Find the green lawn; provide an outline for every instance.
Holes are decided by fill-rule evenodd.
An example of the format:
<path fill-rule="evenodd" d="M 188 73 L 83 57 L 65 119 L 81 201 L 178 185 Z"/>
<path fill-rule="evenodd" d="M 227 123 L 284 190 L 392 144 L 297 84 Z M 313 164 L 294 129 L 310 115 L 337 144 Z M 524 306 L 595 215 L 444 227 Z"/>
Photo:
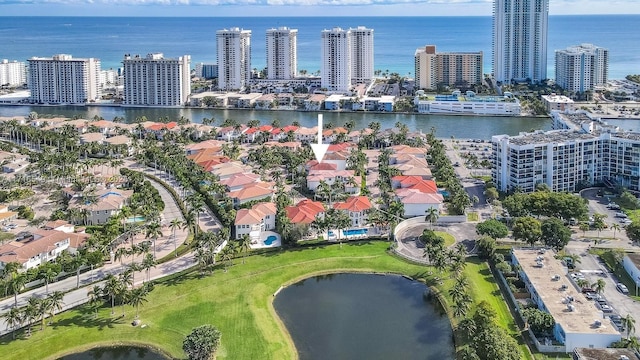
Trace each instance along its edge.
<path fill-rule="evenodd" d="M 435 233 L 439 236 L 443 237 L 445 241 L 444 246 L 446 248 L 454 244 L 455 242 L 455 238 L 450 234 L 446 232 L 439 231 L 435 231 Z"/>
<path fill-rule="evenodd" d="M 156 287 L 140 310 L 140 318 L 145 327 L 132 327 L 130 324 L 134 317 L 134 309 L 125 306 L 126 318 L 111 321 L 109 308 L 100 309 L 98 319 L 92 319 L 90 311 L 83 307 L 56 316 L 54 324 L 39 332 L 39 325 L 34 326 L 34 334 L 29 338 L 12 341 L 10 335 L 0 338 L 3 360 L 18 359 L 52 359 L 64 354 L 100 344 L 129 343 L 146 344 L 160 349 L 176 359 L 185 357 L 180 344 L 193 327 L 209 322 L 221 329 L 222 339 L 217 359 L 297 359 L 295 350 L 284 328 L 275 315 L 272 305 L 273 295 L 281 286 L 315 274 L 350 271 L 400 273 L 431 282 L 434 275 L 428 275 L 430 269 L 402 261 L 386 253 L 388 242 L 361 242 L 338 245 L 310 247 L 286 251 L 279 251 L 248 257 L 244 265 L 241 259 L 234 259 L 235 264 L 226 273 L 217 268 L 212 275 L 201 278 L 194 274 L 169 279 Z M 488 300 L 499 315 L 497 321 L 511 333 L 515 332 L 507 308 L 499 294 L 497 286 L 484 263 L 471 260 L 465 270 L 472 286 L 471 291 L 475 300 Z M 441 286 L 444 295 L 453 280 L 447 278 Z M 122 308 L 116 307 L 116 314 L 122 314 Z"/>

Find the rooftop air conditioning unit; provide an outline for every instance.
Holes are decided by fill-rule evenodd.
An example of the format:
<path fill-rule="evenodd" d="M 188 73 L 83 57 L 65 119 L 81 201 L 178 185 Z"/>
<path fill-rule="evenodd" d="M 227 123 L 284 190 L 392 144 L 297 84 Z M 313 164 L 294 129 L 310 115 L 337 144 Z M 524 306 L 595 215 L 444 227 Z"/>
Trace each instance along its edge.
<path fill-rule="evenodd" d="M 594 323 L 594 327 L 598 328 L 601 327 L 602 324 L 601 321 L 597 320 Z"/>
<path fill-rule="evenodd" d="M 569 304 L 568 303 L 567 308 L 569 312 L 573 312 L 575 310 L 575 306 L 573 304 Z"/>

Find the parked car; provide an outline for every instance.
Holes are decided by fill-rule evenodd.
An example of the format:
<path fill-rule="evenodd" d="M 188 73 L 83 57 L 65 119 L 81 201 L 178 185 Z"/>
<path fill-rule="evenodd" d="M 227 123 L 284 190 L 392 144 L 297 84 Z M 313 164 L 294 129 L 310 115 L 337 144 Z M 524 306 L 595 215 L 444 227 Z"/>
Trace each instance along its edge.
<path fill-rule="evenodd" d="M 613 210 L 619 210 L 620 208 L 619 204 L 611 203 L 607 205 L 607 208 Z"/>
<path fill-rule="evenodd" d="M 618 291 L 619 291 L 624 294 L 628 294 L 629 292 L 628 288 L 623 284 L 621 283 L 617 283 L 616 287 Z"/>
<path fill-rule="evenodd" d="M 610 305 L 604 304 L 599 304 L 599 306 L 602 311 L 606 313 L 609 312 L 613 312 L 613 310 Z"/>
<path fill-rule="evenodd" d="M 623 212 L 617 212 L 615 215 L 615 217 L 620 218 L 627 218 L 628 216 Z"/>

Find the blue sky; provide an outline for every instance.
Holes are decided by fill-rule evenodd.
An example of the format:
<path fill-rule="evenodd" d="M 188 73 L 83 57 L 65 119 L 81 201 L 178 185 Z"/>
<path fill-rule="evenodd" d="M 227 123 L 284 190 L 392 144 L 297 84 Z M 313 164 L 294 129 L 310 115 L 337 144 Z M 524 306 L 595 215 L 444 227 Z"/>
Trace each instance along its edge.
<path fill-rule="evenodd" d="M 0 0 L 0 15 L 7 16 L 209 16 L 336 16 L 454 16 L 491 15 L 492 7 L 492 0 Z M 640 14 L 640 0 L 550 0 L 550 14 L 555 15 L 586 14 Z"/>

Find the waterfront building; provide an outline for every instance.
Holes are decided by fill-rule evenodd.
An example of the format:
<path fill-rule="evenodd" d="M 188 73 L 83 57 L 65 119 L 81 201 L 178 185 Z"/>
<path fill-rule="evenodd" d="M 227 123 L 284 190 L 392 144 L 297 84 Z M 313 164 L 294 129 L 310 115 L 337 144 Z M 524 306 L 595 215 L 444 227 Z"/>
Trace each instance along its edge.
<path fill-rule="evenodd" d="M 418 113 L 437 114 L 481 115 L 490 115 L 519 116 L 521 113 L 521 107 L 519 101 L 509 93 L 505 92 L 504 96 L 478 96 L 471 91 L 467 91 L 464 96 L 460 91 L 455 91 L 450 95 L 427 95 L 420 89 L 414 99 L 414 104 Z"/>
<path fill-rule="evenodd" d="M 607 182 L 613 186 L 622 186 L 635 191 L 640 190 L 640 132 L 626 132 L 589 116 L 587 112 L 564 112 L 552 111 L 553 125 L 554 130 L 523 133 L 517 136 L 499 135 L 492 137 L 493 157 L 494 162 L 492 176 L 494 182 L 500 191 L 513 191 L 517 189 L 524 192 L 534 192 L 537 184 L 543 183 L 549 186 L 552 191 L 574 192 L 578 188 L 584 187 L 603 182 Z"/>
<path fill-rule="evenodd" d="M 121 76 L 118 75 L 118 71 L 113 69 L 104 70 L 100 71 L 99 76 L 99 84 L 101 89 L 112 88 L 121 84 L 122 81 Z"/>
<path fill-rule="evenodd" d="M 483 54 L 481 51 L 477 52 L 452 52 L 436 53 L 436 45 L 429 45 L 417 49 L 414 55 L 416 88 L 434 90 L 440 85 L 466 87 L 476 84 L 481 84 L 483 77 Z"/>
<path fill-rule="evenodd" d="M 191 59 L 189 55 L 176 58 L 165 58 L 162 53 L 151 53 L 144 57 L 138 55 L 132 56 L 128 54 L 124 56 L 124 96 L 123 105 L 128 106 L 180 106 L 185 104 L 191 91 L 190 64 Z"/>
<path fill-rule="evenodd" d="M 351 85 L 366 84 L 370 83 L 373 79 L 374 73 L 374 30 L 359 25 L 357 28 L 350 28 L 349 32 L 351 39 Z"/>
<path fill-rule="evenodd" d="M 266 31 L 266 49 L 267 71 L 267 79 L 272 80 L 286 80 L 295 78 L 297 74 L 297 29 L 292 29 L 285 27 L 281 27 L 277 29 L 273 28 Z"/>
<path fill-rule="evenodd" d="M 549 0 L 514 1 L 510 0 L 494 0 L 493 11 L 493 76 L 498 82 L 507 83 L 514 81 L 526 81 L 539 82 L 547 78 L 547 40 Z"/>
<path fill-rule="evenodd" d="M 329 91 L 343 92 L 349 90 L 351 86 L 351 38 L 348 30 L 337 27 L 330 30 L 322 30 L 321 35 L 321 86 Z"/>
<path fill-rule="evenodd" d="M 555 55 L 555 62 L 556 84 L 566 90 L 577 93 L 582 93 L 606 85 L 608 78 L 608 50 L 591 44 L 580 44 L 582 45 L 572 46 L 562 50 L 556 50 Z"/>
<path fill-rule="evenodd" d="M 222 90 L 239 90 L 248 85 L 251 78 L 251 31 L 242 29 L 236 27 L 216 31 L 217 51 L 218 77 L 218 87 Z"/>
<path fill-rule="evenodd" d="M 572 110 L 574 106 L 574 102 L 571 98 L 553 93 L 549 95 L 543 95 L 541 96 L 543 104 L 544 104 L 547 111 L 549 114 L 553 110 L 557 110 L 563 112 L 563 111 Z"/>
<path fill-rule="evenodd" d="M 217 64 L 213 64 L 197 63 L 195 66 L 195 76 L 198 77 L 206 79 L 213 79 L 218 77 L 218 66 Z"/>
<path fill-rule="evenodd" d="M 555 322 L 552 332 L 553 341 L 544 341 L 544 346 L 536 340 L 536 345 L 540 351 L 547 352 L 567 353 L 572 352 L 577 348 L 607 348 L 613 343 L 621 340 L 621 335 L 612 322 L 607 320 L 596 306 L 595 302 L 585 301 L 577 286 L 570 281 L 567 275 L 567 270 L 556 257 L 552 250 L 512 249 L 512 264 L 519 269 L 519 277 L 523 281 L 532 301 L 539 309 L 548 313 L 552 316 Z"/>
<path fill-rule="evenodd" d="M 27 83 L 26 78 L 26 67 L 24 62 L 10 61 L 7 59 L 3 59 L 0 63 L 0 86 L 7 86 L 11 87 L 22 86 Z"/>
<path fill-rule="evenodd" d="M 100 60 L 93 58 L 75 58 L 67 54 L 59 54 L 49 58 L 42 58 L 34 57 L 28 60 L 29 68 L 28 86 L 31 92 L 30 101 L 34 103 L 55 104 L 83 104 L 89 102 L 93 102 L 99 98 L 99 92 Z"/>

